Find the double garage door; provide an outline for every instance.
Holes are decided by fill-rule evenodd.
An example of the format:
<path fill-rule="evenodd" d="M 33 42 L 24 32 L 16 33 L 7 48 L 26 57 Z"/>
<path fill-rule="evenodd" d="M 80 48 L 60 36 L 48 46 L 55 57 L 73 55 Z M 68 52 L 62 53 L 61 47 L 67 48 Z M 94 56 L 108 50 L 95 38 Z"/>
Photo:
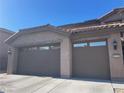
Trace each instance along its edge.
<path fill-rule="evenodd" d="M 18 65 L 17 70 L 17 74 L 23 74 L 32 75 L 47 76 L 59 77 L 60 75 L 60 48 L 59 44 L 53 44 L 55 45 L 40 46 L 28 47 L 24 48 L 20 48 L 19 50 Z"/>

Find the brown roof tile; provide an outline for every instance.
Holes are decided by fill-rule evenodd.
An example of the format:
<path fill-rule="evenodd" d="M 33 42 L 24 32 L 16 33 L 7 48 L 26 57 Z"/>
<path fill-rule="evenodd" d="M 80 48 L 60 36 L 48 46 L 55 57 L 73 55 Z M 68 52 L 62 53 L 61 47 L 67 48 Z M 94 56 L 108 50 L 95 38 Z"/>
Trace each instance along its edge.
<path fill-rule="evenodd" d="M 71 33 L 75 33 L 87 31 L 92 30 L 98 29 L 102 29 L 111 28 L 120 27 L 124 26 L 124 23 L 115 23 L 113 24 L 108 24 L 96 26 L 83 27 L 71 29 L 67 29 L 66 31 Z"/>

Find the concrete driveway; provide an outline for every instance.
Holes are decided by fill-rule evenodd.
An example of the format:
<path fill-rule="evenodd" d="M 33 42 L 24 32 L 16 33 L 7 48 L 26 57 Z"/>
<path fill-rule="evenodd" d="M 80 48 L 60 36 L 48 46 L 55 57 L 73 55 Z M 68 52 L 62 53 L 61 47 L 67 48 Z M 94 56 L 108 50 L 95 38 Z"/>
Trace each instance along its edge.
<path fill-rule="evenodd" d="M 108 82 L 104 82 L 83 80 L 73 79 L 74 80 L 70 79 L 61 79 L 49 77 L 44 77 L 30 76 L 14 75 L 6 75 L 1 74 L 0 77 L 0 87 L 1 91 L 5 91 L 2 93 L 114 93 L 113 91 L 112 84 Z"/>

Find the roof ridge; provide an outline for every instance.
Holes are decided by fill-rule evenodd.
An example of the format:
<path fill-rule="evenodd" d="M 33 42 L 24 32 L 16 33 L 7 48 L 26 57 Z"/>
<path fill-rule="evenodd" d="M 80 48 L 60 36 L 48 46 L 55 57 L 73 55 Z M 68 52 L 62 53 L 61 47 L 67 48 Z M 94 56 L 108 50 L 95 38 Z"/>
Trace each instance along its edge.
<path fill-rule="evenodd" d="M 113 9 L 114 10 L 120 10 L 124 9 L 124 7 L 122 7 Z"/>
<path fill-rule="evenodd" d="M 27 28 L 21 29 L 19 30 L 22 31 L 33 29 L 44 27 L 50 26 L 54 26 L 50 24 L 46 24 L 44 25 L 36 26 Z"/>

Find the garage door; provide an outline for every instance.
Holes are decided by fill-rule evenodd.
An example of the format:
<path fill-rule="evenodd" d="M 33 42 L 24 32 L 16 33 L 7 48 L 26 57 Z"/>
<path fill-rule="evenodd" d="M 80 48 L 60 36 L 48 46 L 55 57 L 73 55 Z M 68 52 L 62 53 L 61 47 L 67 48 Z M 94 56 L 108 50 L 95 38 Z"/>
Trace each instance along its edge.
<path fill-rule="evenodd" d="M 53 45 L 41 46 L 37 46 L 22 48 L 19 49 L 19 53 L 18 62 L 17 73 L 20 74 L 36 75 L 44 76 L 48 76 L 59 77 L 60 75 L 60 46 L 59 44 L 55 44 Z"/>
<path fill-rule="evenodd" d="M 87 43 L 88 42 L 82 43 L 77 43 L 73 45 L 73 62 L 72 67 L 73 77 L 86 78 L 98 79 L 102 79 L 109 80 L 110 78 L 109 60 L 108 55 L 108 51 L 106 43 L 106 41 L 101 41 L 97 42 L 93 42 Z"/>

